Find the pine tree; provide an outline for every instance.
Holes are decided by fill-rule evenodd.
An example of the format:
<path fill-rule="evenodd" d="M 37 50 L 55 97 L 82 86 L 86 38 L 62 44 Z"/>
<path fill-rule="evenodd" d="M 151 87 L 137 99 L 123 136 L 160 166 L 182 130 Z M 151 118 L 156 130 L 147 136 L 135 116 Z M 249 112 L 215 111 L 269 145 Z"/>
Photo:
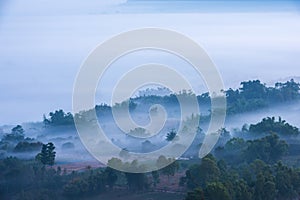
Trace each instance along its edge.
<path fill-rule="evenodd" d="M 53 166 L 55 161 L 56 152 L 54 151 L 55 147 L 53 143 L 51 143 L 51 142 L 47 144 L 47 164 L 51 166 Z"/>
<path fill-rule="evenodd" d="M 49 142 L 51 143 L 45 144 L 43 144 L 41 152 L 36 156 L 36 160 L 38 160 L 44 165 L 48 165 L 53 166 L 55 161 L 56 152 L 54 151 L 55 147 L 53 143 Z"/>

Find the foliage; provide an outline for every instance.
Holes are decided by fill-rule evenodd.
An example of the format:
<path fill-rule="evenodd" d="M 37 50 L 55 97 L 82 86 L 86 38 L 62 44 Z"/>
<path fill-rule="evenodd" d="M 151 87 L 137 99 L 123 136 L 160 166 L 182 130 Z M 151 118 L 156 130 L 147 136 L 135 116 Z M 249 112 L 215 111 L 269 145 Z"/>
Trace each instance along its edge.
<path fill-rule="evenodd" d="M 209 199 L 213 200 L 216 199 L 225 200 L 229 200 L 231 199 L 228 192 L 227 188 L 220 182 L 211 182 L 213 183 L 208 183 L 204 191 L 205 197 L 205 199 Z"/>
<path fill-rule="evenodd" d="M 36 151 L 40 150 L 43 144 L 40 142 L 31 142 L 23 141 L 25 142 L 20 142 L 15 146 L 14 151 L 17 152 L 21 152 Z"/>
<path fill-rule="evenodd" d="M 71 197 L 89 196 L 92 195 L 100 193 L 104 191 L 105 191 L 105 181 L 106 181 L 104 173 L 103 173 L 97 172 L 99 173 L 89 175 L 87 178 L 75 179 L 72 180 L 65 185 L 63 189 L 65 195 Z"/>
<path fill-rule="evenodd" d="M 283 156 L 287 155 L 288 151 L 288 144 L 284 140 L 280 140 L 277 134 L 271 132 L 271 134 L 259 139 L 245 141 L 244 139 L 240 138 L 233 138 L 228 141 L 223 147 L 219 147 L 215 149 L 216 156 L 223 159 L 227 160 L 227 162 L 233 164 L 245 162 L 249 163 L 257 159 L 260 159 L 267 163 L 274 163 L 280 160 Z"/>
<path fill-rule="evenodd" d="M 45 144 L 44 145 L 43 143 L 42 148 L 40 153 L 36 155 L 36 160 L 40 161 L 43 165 L 50 165 L 50 166 L 54 165 L 56 153 L 54 150 L 55 148 L 54 144 L 50 142 L 51 143 Z"/>
<path fill-rule="evenodd" d="M 204 200 L 204 193 L 202 189 L 203 188 L 196 188 L 196 189 L 187 193 L 187 198 L 186 196 L 185 200 Z"/>
<path fill-rule="evenodd" d="M 21 125 L 17 125 L 16 127 L 12 128 L 11 133 L 4 135 L 3 139 L 1 140 L 5 141 L 9 141 L 16 142 L 23 141 L 24 139 L 25 134 L 23 133 L 25 132 Z"/>
<path fill-rule="evenodd" d="M 228 165 L 223 161 L 219 161 L 217 165 L 213 165 L 219 171 L 219 175 L 213 179 L 206 179 L 203 183 L 203 174 L 201 174 L 200 169 L 204 159 L 207 161 L 208 158 L 203 158 L 201 164 L 191 166 L 185 175 L 187 187 L 192 190 L 187 193 L 186 200 L 197 199 L 213 200 L 218 199 L 248 200 L 255 199 L 261 200 L 286 199 L 295 199 L 299 196 L 300 188 L 300 173 L 299 169 L 290 168 L 281 162 L 271 165 L 267 164 L 261 160 L 256 160 L 249 164 L 245 164 L 239 163 L 238 166 L 232 166 Z M 203 172 L 201 173 L 208 173 L 211 171 L 207 168 L 202 168 Z M 216 160 L 210 155 L 210 161 Z"/>
<path fill-rule="evenodd" d="M 32 161 L 23 161 L 17 158 L 13 157 L 8 157 L 0 161 L 0 195 L 1 199 L 53 199 L 53 198 L 57 199 L 58 192 L 54 192 L 61 188 L 63 184 L 63 178 L 61 175 L 59 170 L 52 169 L 47 169 L 43 166 L 36 162 Z"/>
<path fill-rule="evenodd" d="M 258 80 L 248 81 L 241 82 L 241 88 L 234 90 L 230 88 L 225 92 L 228 104 L 227 109 L 227 114 L 234 114 L 244 112 L 251 111 L 266 107 L 275 103 L 278 103 L 295 100 L 299 99 L 300 95 L 299 96 L 300 87 L 299 83 L 297 83 L 292 79 L 284 83 L 276 83 L 274 87 L 268 87 L 262 83 Z"/>
<path fill-rule="evenodd" d="M 186 172 L 186 183 L 188 188 L 193 189 L 199 187 L 205 187 L 207 183 L 215 181 L 218 181 L 220 175 L 220 171 L 217 165 L 215 158 L 210 154 L 209 155 L 203 158 L 200 165 L 192 165 Z"/>
<path fill-rule="evenodd" d="M 167 133 L 166 140 L 169 141 L 173 141 L 177 135 L 177 132 L 175 130 L 171 130 L 171 131 Z"/>
<path fill-rule="evenodd" d="M 116 167 L 120 168 L 121 165 L 127 172 L 124 172 L 127 182 L 127 184 L 128 188 L 132 191 L 138 191 L 146 189 L 149 187 L 148 180 L 148 178 L 145 173 L 137 173 L 144 170 L 144 166 L 143 165 L 139 165 L 137 160 L 133 160 L 130 164 L 129 162 L 123 163 L 120 159 L 116 158 L 113 158 L 108 161 L 108 166 L 111 167 Z"/>
<path fill-rule="evenodd" d="M 50 117 L 48 118 L 47 119 L 45 115 L 43 121 L 46 126 L 48 125 L 57 126 L 74 125 L 74 121 L 73 116 L 70 112 L 66 113 L 61 109 L 59 110 L 54 111 L 56 112 L 50 112 L 49 115 Z"/>
<path fill-rule="evenodd" d="M 252 161 L 256 159 L 260 159 L 268 163 L 273 163 L 279 160 L 285 155 L 288 153 L 288 145 L 284 140 L 280 140 L 277 134 L 272 134 L 263 138 L 254 140 L 252 141 L 248 141 L 248 146 L 244 154 L 246 159 L 251 162 Z"/>
<path fill-rule="evenodd" d="M 268 117 L 263 119 L 262 120 L 262 121 L 256 124 L 251 124 L 249 128 L 249 131 L 253 133 L 267 133 L 274 132 L 284 136 L 296 136 L 299 134 L 299 130 L 298 128 L 291 125 L 284 120 L 280 119 L 282 118 L 280 116 L 278 121 L 275 120 L 275 117 Z"/>

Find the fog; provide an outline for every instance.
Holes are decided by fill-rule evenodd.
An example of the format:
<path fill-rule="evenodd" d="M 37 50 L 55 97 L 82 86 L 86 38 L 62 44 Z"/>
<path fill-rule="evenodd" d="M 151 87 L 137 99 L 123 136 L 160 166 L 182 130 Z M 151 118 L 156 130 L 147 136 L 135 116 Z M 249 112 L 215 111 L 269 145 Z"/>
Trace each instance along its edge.
<path fill-rule="evenodd" d="M 25 2 L 20 0 L 5 1 L 1 4 L 0 31 L 0 92 L 0 124 L 15 124 L 30 121 L 39 121 L 44 113 L 60 108 L 71 112 L 73 84 L 82 62 L 97 45 L 116 34 L 132 29 L 146 27 L 157 27 L 171 29 L 182 33 L 190 37 L 201 45 L 205 49 L 220 71 L 226 88 L 237 87 L 240 81 L 258 78 L 267 83 L 272 83 L 280 79 L 288 77 L 299 76 L 300 30 L 300 16 L 298 12 L 298 2 L 288 1 L 259 5 L 255 11 L 256 4 L 252 2 L 248 10 L 244 11 L 245 6 L 221 6 L 217 9 L 215 5 L 199 4 L 187 4 L 182 11 L 179 1 L 171 6 L 158 2 L 150 4 L 142 1 L 131 1 L 127 3 L 123 1 L 93 1 L 85 2 L 64 0 L 57 4 L 50 0 Z M 97 103 L 109 102 L 110 90 L 98 92 L 101 98 L 97 98 Z M 143 63 L 144 60 L 137 56 L 131 56 L 133 62 L 127 59 L 128 65 L 132 63 Z M 157 61 L 165 62 L 173 66 L 174 60 L 161 56 Z M 116 65 L 111 70 L 113 75 L 119 71 L 120 67 Z M 197 85 L 197 78 L 191 74 L 188 78 Z M 194 7 L 205 8 L 205 12 L 193 9 Z M 111 82 L 106 82 L 107 86 L 111 87 Z"/>

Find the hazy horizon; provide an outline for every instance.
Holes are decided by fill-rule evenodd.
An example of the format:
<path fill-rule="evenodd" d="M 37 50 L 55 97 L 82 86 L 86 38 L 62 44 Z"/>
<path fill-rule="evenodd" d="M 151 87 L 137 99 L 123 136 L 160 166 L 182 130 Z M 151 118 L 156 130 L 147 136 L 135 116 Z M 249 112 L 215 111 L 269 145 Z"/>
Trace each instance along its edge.
<path fill-rule="evenodd" d="M 245 9 L 244 4 L 230 3 L 223 10 L 216 5 L 216 10 L 208 3 L 187 4 L 182 8 L 182 2 L 175 1 L 171 6 L 166 6 L 164 2 L 158 1 L 149 2 L 116 0 L 109 3 L 95 0 L 88 3 L 77 1 L 63 0 L 58 5 L 49 0 L 45 0 L 41 2 L 32 0 L 28 1 L 15 0 L 0 2 L 0 69 L 0 86 L 1 90 L 0 99 L 0 125 L 7 124 L 19 124 L 25 122 L 42 120 L 42 115 L 61 108 L 71 112 L 73 84 L 82 62 L 95 47 L 107 39 L 121 32 L 144 27 L 157 27 L 175 30 L 188 36 L 200 44 L 207 52 L 218 68 L 223 79 L 225 88 L 233 87 L 237 88 L 242 80 L 258 79 L 268 84 L 291 77 L 300 77 L 299 59 L 300 51 L 300 25 L 299 4 L 295 1 L 275 1 L 274 5 L 268 1 L 264 4 L 252 0 L 250 9 Z M 145 56 L 142 60 L 137 56 L 132 56 L 122 63 L 116 63 L 115 68 L 111 69 L 112 74 L 118 74 L 116 69 L 125 66 L 135 65 L 152 59 L 169 64 L 180 71 L 181 67 L 170 57 L 160 54 Z M 107 85 L 106 89 L 97 93 L 97 103 L 108 102 L 109 93 L 115 80 L 108 75 L 105 80 Z M 193 73 L 187 72 L 190 80 L 197 80 Z M 203 87 L 194 81 L 198 88 L 200 93 Z M 225 1 L 220 1 L 224 5 Z"/>

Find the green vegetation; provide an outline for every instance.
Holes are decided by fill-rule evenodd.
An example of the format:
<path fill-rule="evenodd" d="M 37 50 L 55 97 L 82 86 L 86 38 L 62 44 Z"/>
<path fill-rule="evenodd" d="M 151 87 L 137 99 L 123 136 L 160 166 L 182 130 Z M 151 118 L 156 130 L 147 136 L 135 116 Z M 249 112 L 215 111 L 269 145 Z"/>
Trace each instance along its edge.
<path fill-rule="evenodd" d="M 17 125 L 16 127 L 12 128 L 11 133 L 4 135 L 4 138 L 3 136 L 2 141 L 18 142 L 24 140 L 25 138 L 24 130 L 21 125 Z"/>
<path fill-rule="evenodd" d="M 38 141 L 36 141 L 32 138 L 25 137 L 25 132 L 22 126 L 21 125 L 17 125 L 11 129 L 11 133 L 5 134 L 2 138 L 0 142 L 0 150 L 3 150 L 7 152 L 22 152 L 39 151 L 42 145 L 42 143 Z"/>
<path fill-rule="evenodd" d="M 89 167 L 80 171 L 72 171 L 62 170 L 55 162 L 56 155 L 55 146 L 52 142 L 44 144 L 32 138 L 26 138 L 24 129 L 20 124 L 12 128 L 10 133 L 3 134 L 0 144 L 0 150 L 11 153 L 39 151 L 35 159 L 22 160 L 14 157 L 7 157 L 0 160 L 0 199 L 96 199 L 104 197 L 109 193 L 113 194 L 125 190 L 127 197 L 120 196 L 116 198 L 130 199 L 130 196 L 144 194 L 149 199 L 157 195 L 162 184 L 175 187 L 173 179 L 180 179 L 181 194 L 186 194 L 185 200 L 246 200 L 297 199 L 300 195 L 300 169 L 298 164 L 289 165 L 290 159 L 299 160 L 299 129 L 280 118 L 268 117 L 255 124 L 243 127 L 238 136 L 232 134 L 224 128 L 219 130 L 221 137 L 212 153 L 200 159 L 177 161 L 173 158 L 159 157 L 156 164 L 160 170 L 147 173 L 135 173 L 146 168 L 136 160 L 124 163 L 116 158 L 109 159 L 108 167 L 93 169 Z M 241 88 L 235 90 L 231 89 L 224 91 L 227 99 L 227 114 L 234 114 L 257 110 L 269 106 L 299 99 L 300 85 L 292 80 L 282 83 L 276 83 L 274 87 L 268 87 L 258 80 L 241 82 Z M 179 104 L 176 94 L 169 94 L 165 96 L 140 96 L 113 106 L 117 108 L 129 107 L 130 112 L 135 112 L 140 105 L 150 105 L 156 103 L 167 106 L 166 110 L 171 109 L 176 109 Z M 58 110 L 50 113 L 48 118 L 44 116 L 44 124 L 46 128 L 67 126 L 66 127 L 74 126 L 73 114 Z M 111 117 L 111 107 L 102 103 L 94 108 L 98 117 L 105 116 Z M 210 105 L 210 93 L 205 93 L 196 97 L 200 104 Z M 157 147 L 151 141 L 147 140 L 142 143 L 142 150 L 146 152 L 151 151 Z M 76 113 L 74 117 L 83 120 L 90 120 L 89 116 L 93 110 Z M 173 129 L 165 137 L 168 142 L 176 142 L 177 132 Z M 176 190 L 158 193 L 167 199 L 171 196 L 181 197 Z M 62 151 L 74 148 L 74 144 L 68 140 L 61 143 Z M 184 91 L 178 94 L 183 98 L 195 98 L 195 94 L 188 91 Z M 135 135 L 147 135 L 144 129 L 135 129 L 130 132 Z M 112 166 L 122 166 L 133 173 L 122 172 L 114 170 Z M 125 148 L 120 152 L 120 156 L 126 159 L 129 158 L 128 150 Z M 203 138 L 204 134 L 199 126 L 196 138 Z M 201 118 L 209 119 L 209 114 Z M 199 142 L 195 146 L 199 147 Z"/>
<path fill-rule="evenodd" d="M 50 165 L 50 166 L 54 165 L 56 153 L 54 150 L 55 148 L 54 144 L 50 142 L 51 143 L 45 144 L 42 145 L 42 149 L 40 153 L 36 155 L 36 160 L 40 161 L 43 165 Z"/>
<path fill-rule="evenodd" d="M 288 153 L 288 144 L 284 140 L 280 140 L 278 136 L 274 133 L 259 139 L 245 141 L 244 139 L 240 138 L 233 138 L 228 141 L 223 147 L 221 146 L 215 149 L 216 157 L 227 160 L 230 163 L 252 162 L 256 159 L 262 160 L 267 163 L 273 163 L 279 160 Z"/>
<path fill-rule="evenodd" d="M 214 155 L 210 154 L 199 160 L 178 161 L 174 159 L 161 156 L 157 159 L 156 167 L 166 166 L 159 170 L 147 173 L 133 173 L 143 170 L 145 166 L 139 164 L 137 160 L 125 163 L 116 158 L 109 159 L 109 166 L 122 166 L 132 172 L 121 172 L 109 167 L 94 169 L 88 167 L 83 171 L 68 172 L 55 165 L 56 152 L 54 144 L 50 142 L 42 145 L 41 150 L 37 155 L 35 160 L 26 161 L 11 157 L 0 160 L 0 199 L 91 199 L 98 198 L 121 191 L 128 191 L 131 196 L 142 193 L 151 196 L 148 192 L 158 190 L 159 184 L 173 185 L 171 178 L 183 173 L 179 183 L 186 193 L 185 200 L 213 200 L 218 199 L 222 200 L 279 199 L 295 199 L 299 197 L 300 191 L 300 168 L 290 167 L 282 161 L 288 155 L 289 145 L 281 136 L 297 129 L 280 118 L 278 122 L 273 118 L 265 118 L 259 123 L 250 125 L 249 130 L 245 127 L 243 131 L 244 135 L 253 136 L 252 127 L 256 127 L 254 136 L 261 136 L 250 140 L 231 136 L 230 132 L 223 128 L 219 130 L 224 142 L 217 142 L 220 146 L 214 149 Z M 21 141 L 16 144 L 15 149 L 29 150 L 33 144 L 42 144 L 38 143 Z M 24 134 L 20 126 L 12 131 L 16 135 Z M 284 130 L 279 136 L 275 131 Z"/>
<path fill-rule="evenodd" d="M 291 125 L 284 120 L 280 119 L 282 118 L 280 116 L 278 121 L 275 120 L 275 117 L 267 117 L 269 118 L 265 118 L 260 122 L 259 123 L 250 125 L 249 131 L 253 133 L 267 133 L 274 132 L 279 134 L 283 136 L 296 136 L 299 134 L 299 130 L 298 128 Z"/>
<path fill-rule="evenodd" d="M 175 130 L 171 130 L 168 134 L 167 132 L 166 140 L 169 141 L 173 141 L 177 135 L 177 132 Z"/>
<path fill-rule="evenodd" d="M 268 87 L 264 84 L 257 80 L 249 81 L 241 83 L 241 88 L 236 90 L 231 89 L 225 91 L 228 105 L 227 110 L 227 114 L 234 114 L 239 113 L 256 110 L 269 106 L 276 103 L 280 103 L 299 99 L 300 84 L 291 79 L 291 80 L 284 83 L 276 83 L 274 87 Z"/>
<path fill-rule="evenodd" d="M 38 151 L 40 150 L 43 144 L 40 142 L 32 142 L 22 141 L 24 142 L 20 142 L 14 147 L 14 151 L 17 152 L 23 152 Z"/>
<path fill-rule="evenodd" d="M 47 118 L 44 114 L 43 121 L 46 127 L 48 125 L 55 126 L 65 126 L 74 125 L 74 121 L 73 116 L 71 113 L 65 113 L 63 110 L 59 109 L 61 110 L 57 110 L 54 112 L 50 112 L 49 115 L 51 117 Z"/>
<path fill-rule="evenodd" d="M 298 197 L 300 190 L 300 170 L 288 167 L 280 162 L 271 165 L 267 164 L 261 160 L 255 160 L 248 164 L 239 163 L 238 165 L 229 165 L 222 160 L 217 161 L 211 154 L 202 159 L 201 164 L 192 165 L 186 172 L 185 181 L 186 186 L 191 191 L 187 193 L 186 200 L 197 199 L 213 200 L 218 199 L 222 200 L 231 199 L 265 199 L 271 200 L 276 199 L 294 199 Z"/>
<path fill-rule="evenodd" d="M 241 82 L 241 88 L 233 90 L 235 89 L 230 88 L 224 91 L 227 101 L 227 114 L 232 115 L 257 110 L 278 104 L 298 100 L 300 99 L 300 84 L 291 79 L 292 80 L 282 83 L 278 82 L 272 87 L 267 86 L 259 80 L 252 80 Z M 163 106 L 167 109 L 167 112 L 175 109 L 180 110 L 178 98 L 179 97 L 187 100 L 196 98 L 200 106 L 203 106 L 202 110 L 206 108 L 209 113 L 211 94 L 206 92 L 197 96 L 190 91 L 185 91 L 185 90 L 177 94 L 171 94 L 167 93 L 165 96 L 153 95 L 140 96 L 112 105 L 117 109 L 129 108 L 129 112 L 133 112 L 141 105 L 145 105 L 149 106 L 155 104 L 159 104 Z M 73 115 L 70 113 L 66 113 L 62 110 L 57 110 L 57 111 L 49 113 L 50 118 L 44 117 L 44 122 L 47 127 L 49 125 L 54 126 L 67 126 L 74 125 Z M 96 111 L 97 117 L 106 116 L 112 116 L 111 106 L 104 104 L 100 105 L 96 105 L 95 108 L 87 111 L 83 111 L 75 114 L 75 118 L 83 121 L 90 120 L 91 111 Z M 210 119 L 210 113 L 206 115 L 202 116 L 202 120 L 206 121 Z M 172 106 L 172 109 L 168 108 Z"/>

